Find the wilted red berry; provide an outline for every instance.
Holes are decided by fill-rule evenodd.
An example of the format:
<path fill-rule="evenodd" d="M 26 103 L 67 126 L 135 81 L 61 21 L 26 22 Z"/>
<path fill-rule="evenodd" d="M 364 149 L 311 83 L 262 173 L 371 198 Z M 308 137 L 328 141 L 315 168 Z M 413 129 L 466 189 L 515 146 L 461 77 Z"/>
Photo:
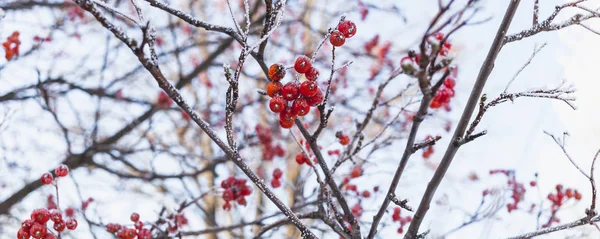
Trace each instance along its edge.
<path fill-rule="evenodd" d="M 274 64 L 269 67 L 268 75 L 271 80 L 275 81 L 279 81 L 284 78 L 286 73 L 285 68 L 283 65 L 279 64 Z"/>
<path fill-rule="evenodd" d="M 268 83 L 266 87 L 266 93 L 271 97 L 273 97 L 281 93 L 281 89 L 283 88 L 283 84 L 281 82 L 277 81 L 272 81 Z"/>

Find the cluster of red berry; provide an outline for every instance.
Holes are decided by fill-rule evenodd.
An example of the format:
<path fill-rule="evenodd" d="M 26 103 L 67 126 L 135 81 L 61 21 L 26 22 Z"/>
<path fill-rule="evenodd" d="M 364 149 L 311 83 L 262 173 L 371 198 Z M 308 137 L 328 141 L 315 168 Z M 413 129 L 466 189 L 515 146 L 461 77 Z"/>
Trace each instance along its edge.
<path fill-rule="evenodd" d="M 275 64 L 270 66 L 268 74 L 272 81 L 267 84 L 266 89 L 267 94 L 272 98 L 269 103 L 269 107 L 273 113 L 280 113 L 280 118 L 279 122 L 282 128 L 291 128 L 297 116 L 304 116 L 308 114 L 311 106 L 315 106 L 319 104 L 323 101 L 324 96 L 316 81 L 319 75 L 318 70 L 312 66 L 310 59 L 305 56 L 298 56 L 294 65 L 294 69 L 300 74 L 305 74 L 307 80 L 300 84 L 295 81 L 291 81 L 284 85 L 280 82 L 285 75 L 286 68 L 280 64 Z"/>
<path fill-rule="evenodd" d="M 283 174 L 282 170 L 278 168 L 276 168 L 273 172 L 272 174 L 273 178 L 272 177 L 271 185 L 273 188 L 277 188 L 281 186 L 281 182 L 280 180 Z"/>
<path fill-rule="evenodd" d="M 338 47 L 342 46 L 345 42 L 346 38 L 350 38 L 354 36 L 356 33 L 357 28 L 353 21 L 346 20 L 342 20 L 338 25 L 335 30 L 332 31 L 330 37 L 330 42 L 333 46 Z"/>
<path fill-rule="evenodd" d="M 54 222 L 53 229 L 58 233 L 64 232 L 65 228 L 71 230 L 75 230 L 78 224 L 75 218 L 70 218 L 65 221 L 60 211 L 56 209 L 49 210 L 45 208 L 40 208 L 32 211 L 30 218 L 22 222 L 21 227 L 17 234 L 17 239 L 27 239 L 31 238 L 42 239 L 55 239 L 58 237 L 51 232 L 49 232 L 46 223 L 50 221 Z"/>
<path fill-rule="evenodd" d="M 440 44 L 446 36 L 442 33 L 436 33 L 431 36 L 433 37 L 428 38 L 426 48 L 429 53 L 433 53 L 438 52 L 438 55 L 442 57 L 446 57 L 451 49 L 451 44 L 446 40 L 441 47 Z M 410 75 L 414 74 L 415 70 L 419 69 L 419 65 L 421 60 L 421 53 L 411 54 L 402 58 L 400 62 L 402 68 L 404 72 Z"/>
<path fill-rule="evenodd" d="M 256 134 L 262 146 L 263 146 L 262 157 L 264 160 L 271 161 L 276 156 L 281 157 L 285 156 L 286 151 L 279 144 L 275 145 L 273 143 L 272 131 L 268 128 L 259 124 L 255 128 Z"/>
<path fill-rule="evenodd" d="M 401 234 L 403 233 L 403 228 L 404 226 L 412 221 L 412 217 L 411 216 L 401 217 L 401 208 L 399 207 L 395 207 L 392 216 L 392 221 L 395 222 L 399 222 L 400 224 L 399 228 L 397 230 L 398 233 Z"/>
<path fill-rule="evenodd" d="M 303 55 L 296 58 L 293 68 L 299 74 L 304 74 L 307 80 L 301 83 L 296 80 L 290 81 L 284 85 L 281 81 L 285 76 L 287 68 L 281 64 L 274 64 L 269 67 L 268 76 L 271 81 L 266 85 L 266 94 L 272 98 L 269 103 L 269 107 L 272 112 L 280 114 L 279 122 L 281 127 L 286 128 L 291 128 L 297 116 L 306 116 L 310 111 L 310 107 L 314 107 L 322 103 L 324 96 L 323 91 L 318 87 L 317 80 L 319 76 L 319 71 L 313 66 L 310 58 Z M 354 23 L 350 21 L 345 20 L 340 22 L 336 29 L 330 34 L 330 42 L 335 46 L 340 46 L 345 43 L 345 39 L 353 36 L 356 32 L 356 27 Z"/>
<path fill-rule="evenodd" d="M 140 219 L 140 215 L 137 213 L 131 213 L 130 219 L 134 224 L 134 228 L 128 228 L 127 226 L 113 223 L 108 223 L 105 227 L 108 232 L 112 233 L 119 239 L 149 239 L 153 237 L 149 229 L 143 228 L 144 224 Z"/>
<path fill-rule="evenodd" d="M 456 85 L 455 80 L 451 77 L 447 77 L 444 81 L 442 86 L 436 93 L 430 104 L 430 108 L 436 109 L 442 107 L 448 111 L 452 110 L 451 109 L 449 104 L 451 99 L 452 98 L 453 98 L 455 94 L 454 87 Z"/>
<path fill-rule="evenodd" d="M 549 219 L 547 223 L 543 224 L 542 227 L 545 228 L 552 226 L 553 223 L 560 223 L 560 220 L 556 216 L 557 211 L 564 205 L 564 203 L 571 199 L 577 201 L 581 200 L 582 196 L 576 189 L 572 189 L 570 188 L 564 189 L 562 185 L 559 184 L 555 186 L 556 190 L 555 194 L 552 193 L 548 194 L 547 199 L 552 203 L 551 210 L 551 214 Z"/>
<path fill-rule="evenodd" d="M 490 170 L 489 173 L 491 175 L 498 174 L 502 174 L 508 177 L 507 185 L 511 191 L 511 196 L 512 202 L 507 204 L 507 210 L 509 213 L 517 209 L 519 204 L 524 198 L 526 190 L 523 183 L 518 182 L 516 179 L 516 175 L 514 171 L 515 170 L 496 169 L 494 170 Z M 484 189 L 483 196 L 486 196 L 490 192 Z"/>
<path fill-rule="evenodd" d="M 224 191 L 221 197 L 225 200 L 225 204 L 222 206 L 224 210 L 229 211 L 232 206 L 229 201 L 237 202 L 237 204 L 245 206 L 246 205 L 246 201 L 245 197 L 250 195 L 252 192 L 252 186 L 246 185 L 247 181 L 246 179 L 237 179 L 231 176 L 225 180 L 221 181 L 221 187 Z"/>
<path fill-rule="evenodd" d="M 5 50 L 5 57 L 7 61 L 10 61 L 14 56 L 18 56 L 19 54 L 19 47 L 21 43 L 19 39 L 18 40 L 19 35 L 19 31 L 14 31 L 7 39 L 2 45 Z"/>
<path fill-rule="evenodd" d="M 69 218 L 65 221 L 61 212 L 54 201 L 54 195 L 49 195 L 47 199 L 47 208 L 34 209 L 30 215 L 30 219 L 23 221 L 21 227 L 17 233 L 17 239 L 24 239 L 34 238 L 39 239 L 55 239 L 58 237 L 53 233 L 48 231 L 46 224 L 50 221 L 54 222 L 53 229 L 59 234 L 65 230 L 65 228 L 71 230 L 75 230 L 78 224 L 76 219 L 74 217 L 74 209 L 69 208 L 65 211 L 65 215 Z M 53 184 L 58 188 L 58 186 L 51 173 L 43 173 L 40 180 L 44 185 Z M 62 164 L 55 169 L 55 173 L 57 177 L 64 177 L 68 175 L 69 169 L 66 165 Z"/>

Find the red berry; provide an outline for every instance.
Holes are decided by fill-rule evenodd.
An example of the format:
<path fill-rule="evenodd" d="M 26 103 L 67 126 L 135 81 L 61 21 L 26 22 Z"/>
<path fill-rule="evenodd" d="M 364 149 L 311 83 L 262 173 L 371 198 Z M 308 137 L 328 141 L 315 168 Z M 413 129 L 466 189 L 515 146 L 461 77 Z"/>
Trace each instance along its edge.
<path fill-rule="evenodd" d="M 159 108 L 166 109 L 170 107 L 173 103 L 173 100 L 168 96 L 166 92 L 162 91 L 159 94 L 157 101 L 157 105 Z"/>
<path fill-rule="evenodd" d="M 300 84 L 299 90 L 300 94 L 301 94 L 306 97 L 311 97 L 315 95 L 319 89 L 317 83 L 316 85 L 315 81 L 304 81 L 304 82 Z"/>
<path fill-rule="evenodd" d="M 49 220 L 50 220 L 50 212 L 45 208 L 39 208 L 41 209 L 37 209 L 33 210 L 30 216 L 32 220 L 39 223 L 44 224 Z"/>
<path fill-rule="evenodd" d="M 139 222 L 140 216 L 139 214 L 134 212 L 134 213 L 131 214 L 130 219 L 132 222 L 137 222 L 138 220 Z"/>
<path fill-rule="evenodd" d="M 111 233 L 116 233 L 118 231 L 117 224 L 109 223 L 105 226 L 107 231 Z"/>
<path fill-rule="evenodd" d="M 271 186 L 274 188 L 277 188 L 281 186 L 281 184 L 280 180 L 275 178 L 275 180 L 274 178 L 271 182 Z"/>
<path fill-rule="evenodd" d="M 252 187 L 248 186 L 244 186 L 241 190 L 241 195 L 243 196 L 247 196 L 251 195 L 253 190 L 252 191 Z"/>
<path fill-rule="evenodd" d="M 282 87 L 283 89 L 283 85 L 281 82 L 277 81 L 272 81 L 268 83 L 266 87 L 266 92 L 270 97 L 274 97 L 276 95 L 280 94 Z"/>
<path fill-rule="evenodd" d="M 556 186 L 556 190 L 559 192 L 562 191 L 563 187 L 561 184 L 557 184 Z"/>
<path fill-rule="evenodd" d="M 530 184 L 530 186 L 535 187 L 537 185 L 536 181 L 531 181 Z"/>
<path fill-rule="evenodd" d="M 29 219 L 27 219 L 23 221 L 21 227 L 25 229 L 29 230 L 34 223 L 34 221 Z"/>
<path fill-rule="evenodd" d="M 339 138 L 339 142 L 341 145 L 345 145 L 349 144 L 350 140 L 349 136 L 345 135 L 341 135 Z"/>
<path fill-rule="evenodd" d="M 247 203 L 245 198 L 243 197 L 239 197 L 241 198 L 238 198 L 237 202 L 240 206 L 241 205 L 245 206 Z"/>
<path fill-rule="evenodd" d="M 567 198 L 571 198 L 573 197 L 573 193 L 572 189 L 568 188 L 570 189 L 566 189 L 565 194 L 565 195 Z"/>
<path fill-rule="evenodd" d="M 54 209 L 50 211 L 50 217 L 52 221 L 56 222 L 58 221 L 62 221 L 62 216 L 61 212 L 55 209 Z"/>
<path fill-rule="evenodd" d="M 343 33 L 338 30 L 335 30 L 331 33 L 330 38 L 330 42 L 333 46 L 338 47 L 342 46 L 345 42 L 345 37 Z"/>
<path fill-rule="evenodd" d="M 338 30 L 343 34 L 345 38 L 350 38 L 354 36 L 357 30 L 356 26 L 353 22 L 348 20 L 344 20 L 338 24 Z"/>
<path fill-rule="evenodd" d="M 68 175 L 69 171 L 69 169 L 67 165 L 61 164 L 55 169 L 55 173 L 57 176 L 58 177 L 63 177 Z"/>
<path fill-rule="evenodd" d="M 350 176 L 352 178 L 356 178 L 362 176 L 362 169 L 359 165 L 355 166 L 351 171 Z"/>
<path fill-rule="evenodd" d="M 221 207 L 226 211 L 230 211 L 231 209 L 231 203 L 230 205 L 229 201 L 226 201 L 224 205 Z"/>
<path fill-rule="evenodd" d="M 289 82 L 285 85 L 284 85 L 281 91 L 282 95 L 285 100 L 291 101 L 296 99 L 299 95 L 299 88 L 297 83 L 293 82 Z"/>
<path fill-rule="evenodd" d="M 293 127 L 294 123 L 294 121 L 286 121 L 280 120 L 279 123 L 282 128 L 288 129 Z"/>
<path fill-rule="evenodd" d="M 280 124 L 284 123 L 286 124 L 281 126 L 285 128 L 287 127 L 284 126 L 288 126 L 287 128 L 291 128 L 296 118 L 296 115 L 292 112 L 291 107 L 286 107 L 280 114 Z"/>
<path fill-rule="evenodd" d="M 446 87 L 451 89 L 454 88 L 456 83 L 454 79 L 449 77 L 447 78 L 446 78 L 444 82 L 444 86 L 446 86 Z"/>
<path fill-rule="evenodd" d="M 78 223 L 76 219 L 72 218 L 71 218 L 66 221 L 66 225 L 67 229 L 71 230 L 75 230 L 77 227 Z"/>
<path fill-rule="evenodd" d="M 403 228 L 401 227 L 400 226 L 397 230 L 398 233 L 401 234 L 403 233 Z"/>
<path fill-rule="evenodd" d="M 366 190 L 362 192 L 362 196 L 365 198 L 369 198 L 370 196 L 370 192 Z"/>
<path fill-rule="evenodd" d="M 142 221 L 138 221 L 134 223 L 134 227 L 139 230 L 143 227 L 144 223 Z"/>
<path fill-rule="evenodd" d="M 222 198 L 226 201 L 230 201 L 234 199 L 234 196 L 232 191 L 230 190 L 225 190 L 223 193 Z"/>
<path fill-rule="evenodd" d="M 66 226 L 64 221 L 62 220 L 58 221 L 55 221 L 54 225 L 53 226 L 54 230 L 58 231 L 56 232 L 60 232 L 64 231 L 64 230 Z"/>
<path fill-rule="evenodd" d="M 29 232 L 30 231 L 24 228 L 20 228 L 17 234 L 17 239 L 29 239 L 30 237 Z"/>
<path fill-rule="evenodd" d="M 272 174 L 274 178 L 278 179 L 281 178 L 283 173 L 282 173 L 281 169 L 277 168 L 276 168 L 273 172 Z"/>
<path fill-rule="evenodd" d="M 324 99 L 324 97 L 323 92 L 319 89 L 318 89 L 316 94 L 313 96 L 306 99 L 309 106 L 316 106 L 322 103 Z"/>
<path fill-rule="evenodd" d="M 47 232 L 47 228 L 42 224 L 36 222 L 30 229 L 29 232 L 29 234 L 31 237 L 39 239 L 44 237 L 45 236 Z"/>
<path fill-rule="evenodd" d="M 310 81 L 316 81 L 320 74 L 318 70 L 316 68 L 312 67 L 306 72 L 305 77 Z"/>
<path fill-rule="evenodd" d="M 302 98 L 299 98 L 295 100 L 292 105 L 291 110 L 293 114 L 297 114 L 299 116 L 304 116 L 308 114 L 310 110 L 310 107 L 307 102 L 306 99 Z"/>
<path fill-rule="evenodd" d="M 306 161 L 305 157 L 303 153 L 298 153 L 295 158 L 295 159 L 298 164 L 302 164 L 306 162 L 307 160 Z"/>
<path fill-rule="evenodd" d="M 574 192 L 574 198 L 577 200 L 581 200 L 582 196 L 576 189 Z"/>
<path fill-rule="evenodd" d="M 273 98 L 272 98 L 269 103 L 269 107 L 273 113 L 279 113 L 281 112 L 285 109 L 287 102 L 281 96 L 277 96 Z"/>
<path fill-rule="evenodd" d="M 137 232 L 136 230 L 132 228 L 128 228 L 127 230 L 126 228 L 125 234 L 128 239 L 132 239 L 136 237 L 137 236 Z"/>
<path fill-rule="evenodd" d="M 303 74 L 307 72 L 311 69 L 312 65 L 309 58 L 307 56 L 301 55 L 303 56 L 298 56 L 296 60 L 294 65 L 294 69 L 299 73 Z"/>
<path fill-rule="evenodd" d="M 52 174 L 48 173 L 43 173 L 45 174 L 42 174 L 41 178 L 41 182 L 44 184 L 51 184 L 53 180 L 53 178 Z"/>
<path fill-rule="evenodd" d="M 69 217 L 73 217 L 75 212 L 76 211 L 72 208 L 70 207 L 66 209 L 65 210 L 65 215 Z"/>
<path fill-rule="evenodd" d="M 443 33 L 439 32 L 438 32 L 434 34 L 434 36 L 436 39 L 440 41 L 444 39 L 445 35 Z"/>
<path fill-rule="evenodd" d="M 279 81 L 284 78 L 286 73 L 285 68 L 283 65 L 279 64 L 274 64 L 269 67 L 268 76 L 271 80 L 275 81 Z"/>

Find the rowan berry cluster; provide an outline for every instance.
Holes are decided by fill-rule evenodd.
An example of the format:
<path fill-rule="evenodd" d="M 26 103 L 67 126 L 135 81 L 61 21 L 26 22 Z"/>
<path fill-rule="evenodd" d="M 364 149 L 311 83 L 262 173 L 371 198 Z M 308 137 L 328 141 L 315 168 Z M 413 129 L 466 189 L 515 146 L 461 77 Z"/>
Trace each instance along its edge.
<path fill-rule="evenodd" d="M 281 64 L 274 64 L 269 67 L 268 76 L 271 81 L 266 85 L 266 94 L 272 98 L 269 103 L 269 107 L 272 112 L 280 114 L 279 122 L 281 127 L 286 128 L 291 128 L 297 116 L 306 116 L 310 111 L 310 107 L 314 107 L 322 103 L 324 96 L 323 92 L 319 87 L 317 81 L 320 72 L 312 65 L 312 60 L 308 57 L 303 55 L 297 57 L 293 67 L 288 67 L 294 69 L 296 73 L 305 76 L 306 80 L 300 83 L 297 79 L 284 84 L 280 81 L 285 77 L 287 68 Z M 354 23 L 350 21 L 345 20 L 340 22 L 336 29 L 330 34 L 330 43 L 335 46 L 340 46 L 345 43 L 345 39 L 353 36 L 356 32 L 356 27 Z"/>
<path fill-rule="evenodd" d="M 278 168 L 276 168 L 273 172 L 272 174 L 273 178 L 272 177 L 271 185 L 273 188 L 277 188 L 281 186 L 281 178 L 283 174 L 282 170 Z"/>
<path fill-rule="evenodd" d="M 24 239 L 34 238 L 39 239 L 55 239 L 58 237 L 52 232 L 48 230 L 47 223 L 51 221 L 53 222 L 53 228 L 59 236 L 65 229 L 74 230 L 77 228 L 78 223 L 74 217 L 74 212 L 69 213 L 65 210 L 66 221 L 63 217 L 63 214 L 54 202 L 54 196 L 50 195 L 48 198 L 48 208 L 40 208 L 33 210 L 30 215 L 30 219 L 27 219 L 22 222 L 21 227 L 17 233 L 17 239 Z M 40 179 L 43 184 L 53 184 L 58 189 L 56 181 L 51 173 L 43 173 Z M 69 171 L 68 167 L 64 164 L 59 166 L 54 170 L 57 177 L 64 177 L 68 175 Z"/>
<path fill-rule="evenodd" d="M 49 210 L 45 208 L 40 208 L 32 211 L 30 218 L 22 222 L 21 227 L 17 234 L 17 238 L 20 239 L 36 238 L 37 239 L 55 239 L 58 237 L 49 231 L 46 224 L 51 221 L 53 222 L 53 229 L 59 234 L 66 229 L 75 230 L 78 224 L 75 218 L 70 218 L 65 221 L 62 214 L 59 210 L 55 209 Z"/>
<path fill-rule="evenodd" d="M 230 202 L 237 202 L 237 204 L 245 206 L 247 202 L 246 201 L 245 197 L 252 194 L 252 186 L 246 185 L 247 181 L 246 179 L 237 179 L 231 176 L 225 180 L 221 181 L 221 187 L 224 191 L 221 197 L 225 200 L 225 204 L 223 205 L 223 209 L 227 211 L 231 210 L 232 206 Z"/>
<path fill-rule="evenodd" d="M 443 85 L 440 88 L 436 93 L 430 104 L 430 108 L 437 109 L 443 107 L 448 111 L 451 109 L 449 105 L 451 99 L 454 97 L 455 93 L 454 87 L 456 84 L 455 80 L 451 77 L 447 77 L 444 81 Z"/>
<path fill-rule="evenodd" d="M 127 227 L 127 226 L 114 223 L 109 223 L 104 226 L 109 233 L 113 233 L 118 239 L 148 239 L 152 238 L 152 234 L 149 229 L 143 228 L 144 224 L 140 219 L 140 215 L 135 212 L 131 214 L 130 219 L 135 225 L 132 227 Z"/>
<path fill-rule="evenodd" d="M 5 50 L 5 57 L 7 61 L 10 61 L 14 57 L 19 55 L 19 47 L 21 43 L 19 39 L 19 33 L 18 31 L 14 31 L 7 39 L 6 41 L 2 43 L 2 45 Z"/>
<path fill-rule="evenodd" d="M 412 217 L 411 216 L 401 217 L 401 208 L 399 207 L 395 207 L 392 216 L 392 221 L 395 222 L 399 222 L 399 227 L 397 230 L 398 233 L 401 234 L 403 233 L 403 228 L 404 226 L 412 221 Z"/>
<path fill-rule="evenodd" d="M 490 170 L 489 173 L 491 175 L 498 174 L 502 174 L 508 177 L 507 184 L 511 192 L 511 196 L 512 202 L 507 203 L 507 210 L 509 213 L 517 209 L 518 209 L 518 204 L 523 201 L 526 190 L 523 183 L 518 182 L 516 179 L 515 170 L 496 169 L 494 170 Z M 484 191 L 484 196 L 488 194 L 487 190 Z"/>
<path fill-rule="evenodd" d="M 271 161 L 275 156 L 282 157 L 284 156 L 286 152 L 281 145 L 277 144 L 277 145 L 273 144 L 273 140 L 272 131 L 268 128 L 259 124 L 255 128 L 256 134 L 262 146 L 263 146 L 262 157 L 264 160 Z"/>

